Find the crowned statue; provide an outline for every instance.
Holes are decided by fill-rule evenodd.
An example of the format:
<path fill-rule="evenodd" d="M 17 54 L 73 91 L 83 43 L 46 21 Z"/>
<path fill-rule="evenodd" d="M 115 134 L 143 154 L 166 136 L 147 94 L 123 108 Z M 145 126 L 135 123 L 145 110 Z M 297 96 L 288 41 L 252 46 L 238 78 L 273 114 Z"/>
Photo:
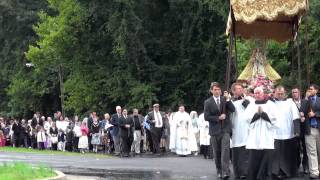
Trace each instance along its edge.
<path fill-rule="evenodd" d="M 238 81 L 246 82 L 250 88 L 254 88 L 260 86 L 264 87 L 264 89 L 269 91 L 273 89 L 273 83 L 281 79 L 280 75 L 274 70 L 268 62 L 266 57 L 265 46 L 265 42 L 257 39 L 256 44 L 256 48 L 253 49 L 252 52 L 250 59 L 245 68 L 242 72 L 238 78 Z"/>

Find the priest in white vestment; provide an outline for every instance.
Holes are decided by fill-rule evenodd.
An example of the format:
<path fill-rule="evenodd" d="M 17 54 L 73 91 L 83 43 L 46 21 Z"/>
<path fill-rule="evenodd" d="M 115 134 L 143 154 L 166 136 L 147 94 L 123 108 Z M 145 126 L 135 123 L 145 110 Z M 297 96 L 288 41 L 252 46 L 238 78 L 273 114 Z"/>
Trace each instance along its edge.
<path fill-rule="evenodd" d="M 172 128 L 172 133 L 170 136 L 170 146 L 169 148 L 178 155 L 184 156 L 192 154 L 190 153 L 198 150 L 196 141 L 195 136 L 193 130 L 192 123 L 190 115 L 186 112 L 185 111 L 185 107 L 180 105 L 179 110 L 179 111 L 175 113 L 173 117 L 173 121 L 170 128 Z"/>
<path fill-rule="evenodd" d="M 246 147 L 249 151 L 249 160 L 247 180 L 251 180 L 264 179 L 272 178 L 272 154 L 274 149 L 275 133 L 277 126 L 277 110 L 275 104 L 271 101 L 266 99 L 264 91 L 262 87 L 258 87 L 254 90 L 255 102 L 249 104 L 245 112 L 249 126 L 249 134 L 247 140 Z"/>
<path fill-rule="evenodd" d="M 273 156 L 272 172 L 274 176 L 275 176 L 279 179 L 287 178 L 295 176 L 297 172 L 297 157 L 298 151 L 297 153 L 298 142 L 296 137 L 298 132 L 294 132 L 295 128 L 294 129 L 294 124 L 300 125 L 300 117 L 299 111 L 296 105 L 292 99 L 285 99 L 285 90 L 283 86 L 278 86 L 275 90 L 274 96 L 275 98 L 275 104 L 279 112 L 277 119 L 279 127 L 276 131 L 275 142 L 275 150 Z M 293 123 L 297 121 L 299 123 Z M 301 129 L 299 125 L 299 128 L 295 129 Z"/>
<path fill-rule="evenodd" d="M 245 146 L 246 146 L 249 130 L 249 124 L 246 118 L 245 111 L 247 107 L 250 103 L 254 103 L 254 99 L 252 97 L 244 95 L 244 90 L 241 83 L 235 83 L 231 86 L 232 94 L 233 92 L 232 102 L 235 107 L 235 112 L 233 112 L 231 116 L 232 128 L 232 143 L 231 143 L 233 171 L 236 178 L 245 179 L 247 175 L 248 169 L 248 164 L 249 152 Z"/>

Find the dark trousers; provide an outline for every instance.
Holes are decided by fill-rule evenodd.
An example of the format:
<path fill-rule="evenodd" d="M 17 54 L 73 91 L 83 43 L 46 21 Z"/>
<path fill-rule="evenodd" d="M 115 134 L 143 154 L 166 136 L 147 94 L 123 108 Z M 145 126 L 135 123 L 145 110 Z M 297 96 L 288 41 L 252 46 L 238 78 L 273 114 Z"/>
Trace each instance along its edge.
<path fill-rule="evenodd" d="M 53 144 L 52 145 L 52 150 L 57 150 L 57 143 Z"/>
<path fill-rule="evenodd" d="M 38 142 L 38 149 L 40 150 L 44 150 L 45 148 L 44 142 Z"/>
<path fill-rule="evenodd" d="M 272 156 L 272 173 L 275 175 L 285 175 L 288 177 L 292 177 L 296 175 L 297 171 L 297 157 L 296 159 L 297 151 L 297 139 L 295 138 L 290 138 L 292 139 L 280 140 L 275 140 L 275 148 L 274 152 Z"/>
<path fill-rule="evenodd" d="M 209 153 L 208 159 L 214 159 L 214 153 L 213 146 L 212 142 L 214 141 L 210 140 L 210 142 L 209 151 L 208 149 Z"/>
<path fill-rule="evenodd" d="M 228 133 L 221 133 L 221 134 L 213 136 L 211 136 L 211 138 L 213 149 L 215 163 L 217 171 L 217 173 L 222 175 L 223 176 L 229 176 L 230 174 L 229 164 L 230 160 L 230 134 Z"/>
<path fill-rule="evenodd" d="M 232 150 L 232 161 L 234 173 L 236 177 L 247 176 L 248 172 L 248 168 L 249 152 L 245 147 L 246 146 L 241 146 L 243 147 L 233 147 Z"/>
<path fill-rule="evenodd" d="M 74 137 L 73 140 L 73 151 L 75 152 L 79 152 L 78 148 L 79 138 L 80 137 Z"/>
<path fill-rule="evenodd" d="M 297 137 L 297 166 L 298 170 L 300 166 L 302 163 L 303 170 L 308 170 L 308 158 L 306 148 L 305 139 L 305 135 L 303 134 L 301 134 L 300 137 Z"/>
<path fill-rule="evenodd" d="M 203 155 L 205 159 L 209 158 L 210 152 L 209 153 L 210 147 L 210 145 L 201 145 L 200 148 L 200 154 L 204 154 Z"/>
<path fill-rule="evenodd" d="M 14 147 L 20 147 L 21 140 L 20 139 L 20 135 L 19 134 L 15 134 L 13 135 L 13 139 L 14 143 L 13 141 Z"/>
<path fill-rule="evenodd" d="M 149 148 L 150 153 L 151 152 L 155 152 L 153 150 L 153 142 L 152 138 L 151 131 L 146 129 L 146 138 L 147 144 Z"/>
<path fill-rule="evenodd" d="M 121 155 L 124 156 L 128 156 L 131 150 L 131 146 L 133 137 L 132 138 L 129 136 L 120 136 L 120 147 Z"/>
<path fill-rule="evenodd" d="M 92 151 L 93 149 L 93 145 L 91 144 L 92 136 L 90 135 L 88 135 L 88 143 L 89 151 Z"/>
<path fill-rule="evenodd" d="M 20 136 L 20 145 L 24 145 L 22 146 L 26 148 L 29 147 L 28 144 L 28 136 L 26 135 L 22 135 L 24 136 Z"/>
<path fill-rule="evenodd" d="M 31 140 L 31 145 L 33 149 L 36 149 L 38 145 L 37 142 L 36 135 L 32 135 Z"/>
<path fill-rule="evenodd" d="M 140 152 L 143 153 L 144 151 L 144 141 L 145 140 L 141 139 L 140 144 Z M 143 137 L 143 136 L 142 135 L 142 137 Z"/>
<path fill-rule="evenodd" d="M 272 156 L 273 150 L 270 149 L 266 150 L 258 150 L 250 149 L 249 152 L 249 163 L 247 180 L 271 180 L 272 178 Z"/>
<path fill-rule="evenodd" d="M 29 147 L 33 146 L 31 144 L 31 136 L 28 135 L 27 137 L 27 141 L 28 147 Z"/>
<path fill-rule="evenodd" d="M 153 127 L 151 130 L 152 141 L 153 145 L 153 153 L 158 153 L 162 152 L 160 150 L 160 143 L 162 132 L 162 128 L 157 128 Z"/>
<path fill-rule="evenodd" d="M 71 142 L 66 142 L 66 148 L 65 148 L 68 152 L 72 152 L 73 150 L 73 143 Z"/>

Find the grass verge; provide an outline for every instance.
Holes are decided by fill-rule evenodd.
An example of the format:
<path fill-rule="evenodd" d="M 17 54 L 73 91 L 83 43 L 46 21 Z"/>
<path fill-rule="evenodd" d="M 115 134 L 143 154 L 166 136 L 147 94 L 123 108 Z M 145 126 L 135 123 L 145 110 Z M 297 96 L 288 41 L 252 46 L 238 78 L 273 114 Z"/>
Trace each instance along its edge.
<path fill-rule="evenodd" d="M 64 152 L 60 151 L 46 150 L 39 150 L 35 149 L 21 148 L 10 147 L 6 146 L 7 147 L 0 147 L 0 152 L 15 152 L 32 153 L 41 154 L 54 155 L 58 155 L 75 156 L 85 156 L 99 158 L 104 158 L 111 157 L 111 155 L 104 154 L 88 153 L 83 154 L 76 152 Z"/>
<path fill-rule="evenodd" d="M 56 173 L 50 168 L 46 167 L 43 165 L 36 167 L 32 167 L 31 165 L 24 163 L 16 162 L 18 163 L 7 163 L 0 165 L 0 179 L 3 180 L 31 180 L 45 178 L 52 177 L 56 176 Z"/>

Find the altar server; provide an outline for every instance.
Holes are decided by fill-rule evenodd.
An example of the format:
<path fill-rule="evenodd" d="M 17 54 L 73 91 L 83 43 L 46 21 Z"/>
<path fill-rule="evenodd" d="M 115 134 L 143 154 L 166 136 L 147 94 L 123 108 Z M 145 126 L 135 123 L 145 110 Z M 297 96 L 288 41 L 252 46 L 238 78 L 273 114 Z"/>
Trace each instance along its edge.
<path fill-rule="evenodd" d="M 271 172 L 272 164 L 272 155 L 274 148 L 274 140 L 275 132 L 277 125 L 276 123 L 277 111 L 275 104 L 271 101 L 266 99 L 264 91 L 262 87 L 258 87 L 254 90 L 255 102 L 249 104 L 245 112 L 247 117 L 247 121 L 250 123 L 249 128 L 249 134 L 247 140 L 246 147 L 249 151 L 249 160 L 247 180 L 265 179 L 272 178 L 272 170 Z"/>

